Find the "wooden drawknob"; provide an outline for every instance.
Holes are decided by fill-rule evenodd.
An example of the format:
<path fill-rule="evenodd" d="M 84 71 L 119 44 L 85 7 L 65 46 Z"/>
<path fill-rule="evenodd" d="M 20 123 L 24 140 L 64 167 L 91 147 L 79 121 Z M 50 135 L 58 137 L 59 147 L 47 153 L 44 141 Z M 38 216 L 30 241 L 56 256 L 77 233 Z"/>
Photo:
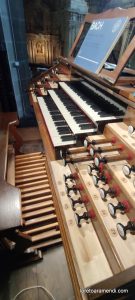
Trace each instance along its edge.
<path fill-rule="evenodd" d="M 70 198 L 72 205 L 73 210 L 77 210 L 75 208 L 76 204 L 80 204 L 82 207 L 82 203 L 84 207 L 84 205 L 82 199 L 80 198 L 76 200 L 71 197 Z"/>
<path fill-rule="evenodd" d="M 112 217 L 115 217 L 117 209 L 118 210 L 119 210 L 123 213 L 128 212 L 130 209 L 130 205 L 128 201 L 126 200 L 125 200 L 118 202 L 118 204 L 116 206 L 111 203 L 108 204 L 108 208 L 109 212 Z"/>
<path fill-rule="evenodd" d="M 76 192 L 83 190 L 84 189 L 82 184 L 77 184 L 75 185 L 71 186 L 73 187 L 66 186 L 66 192 L 68 196 L 70 196 L 70 192 L 72 191 L 76 194 L 78 193 Z"/>
<path fill-rule="evenodd" d="M 81 222 L 82 220 L 86 220 L 86 223 L 89 223 L 90 219 L 95 219 L 96 216 L 94 211 L 95 210 L 91 209 L 87 212 L 82 213 L 84 214 L 80 214 L 76 213 L 75 216 L 76 222 L 79 228 L 80 226 L 81 228 Z"/>
<path fill-rule="evenodd" d="M 129 176 L 131 173 L 131 172 L 135 172 L 135 165 L 130 166 L 128 165 L 124 165 L 122 169 L 125 176 Z"/>
<path fill-rule="evenodd" d="M 87 168 L 88 174 L 91 175 L 93 170 L 94 170 L 98 171 L 98 168 L 94 165 L 88 165 Z"/>
<path fill-rule="evenodd" d="M 130 222 L 129 220 L 126 226 L 122 225 L 124 224 L 118 223 L 117 222 L 116 228 L 117 226 L 117 230 L 119 234 L 121 237 L 121 238 L 126 239 L 126 234 L 128 230 L 132 233 L 135 233 L 135 220 L 131 220 Z"/>
<path fill-rule="evenodd" d="M 109 188 L 108 190 L 103 189 L 105 188 L 100 188 L 99 191 L 100 195 L 103 201 L 104 200 L 105 200 L 108 193 L 111 197 L 113 197 L 117 196 L 120 192 L 119 188 L 117 187 L 111 187 L 113 188 Z"/>

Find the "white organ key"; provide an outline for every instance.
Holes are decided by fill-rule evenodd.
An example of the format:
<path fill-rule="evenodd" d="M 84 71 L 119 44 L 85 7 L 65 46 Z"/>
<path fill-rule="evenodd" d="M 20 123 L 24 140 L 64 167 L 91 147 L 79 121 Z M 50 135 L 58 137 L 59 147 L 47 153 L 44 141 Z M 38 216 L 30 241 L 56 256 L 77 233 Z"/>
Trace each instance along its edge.
<path fill-rule="evenodd" d="M 56 147 L 68 145 L 74 144 L 77 142 L 74 139 L 70 141 L 62 141 L 61 137 L 58 132 L 54 122 L 48 109 L 45 102 L 43 97 L 37 97 L 38 102 L 44 118 L 46 124 L 52 141 L 55 148 Z"/>
<path fill-rule="evenodd" d="M 48 90 L 48 92 L 54 101 L 62 115 L 63 115 L 66 121 L 74 134 L 78 134 L 90 132 L 96 132 L 97 130 L 97 128 L 87 129 L 81 129 L 77 123 L 71 115 L 70 113 L 62 102 L 58 95 L 57 95 L 55 91 L 51 90 Z M 81 111 L 80 112 L 81 114 Z"/>
<path fill-rule="evenodd" d="M 110 120 L 122 118 L 124 116 L 109 116 L 103 117 L 98 114 L 99 113 L 94 110 L 91 106 L 90 108 L 90 104 L 85 103 L 83 99 L 76 93 L 64 82 L 60 82 L 59 84 L 61 87 L 70 97 L 85 113 L 93 122 L 94 123 L 97 125 L 97 122 L 100 121 Z M 99 108 L 100 113 L 101 112 L 101 108 Z"/>

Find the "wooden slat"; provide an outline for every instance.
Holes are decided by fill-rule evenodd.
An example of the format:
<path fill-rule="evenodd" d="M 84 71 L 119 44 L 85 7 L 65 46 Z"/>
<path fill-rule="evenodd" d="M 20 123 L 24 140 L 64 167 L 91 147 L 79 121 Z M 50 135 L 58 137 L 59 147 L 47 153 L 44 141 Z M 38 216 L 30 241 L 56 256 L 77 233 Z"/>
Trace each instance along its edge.
<path fill-rule="evenodd" d="M 45 194 L 43 195 L 51 194 L 51 190 L 50 189 L 46 189 L 46 190 L 37 191 L 35 192 L 27 193 L 23 195 L 22 196 L 23 201 L 24 199 L 31 198 L 35 196 L 41 195 Z"/>
<path fill-rule="evenodd" d="M 43 158 L 43 156 L 37 156 L 33 157 L 30 157 L 32 158 L 28 157 L 24 158 L 16 159 L 16 164 L 20 163 L 24 163 L 27 162 L 25 163 L 29 162 L 27 163 L 32 162 L 34 162 L 35 158 L 37 160 L 39 160 Z"/>
<path fill-rule="evenodd" d="M 52 199 L 52 195 L 51 194 L 46 196 L 45 195 L 41 197 L 35 198 L 33 198 L 29 200 L 23 200 L 22 202 L 22 206 L 29 205 L 33 203 L 33 204 L 42 201 L 40 202 L 45 201 Z"/>
<path fill-rule="evenodd" d="M 44 179 L 46 180 L 36 181 L 32 182 L 23 184 L 17 185 L 16 186 L 21 189 L 28 187 L 36 186 L 42 184 L 42 183 L 47 184 L 48 183 L 48 179 Z"/>
<path fill-rule="evenodd" d="M 29 181 L 31 176 L 32 178 L 36 176 L 37 175 L 45 175 L 46 173 L 44 169 L 41 171 L 34 171 L 31 173 L 28 174 L 30 175 L 26 174 L 27 173 L 23 174 L 18 174 L 17 176 L 17 173 L 15 177 L 17 182 L 18 179 L 28 178 Z M 29 176 L 29 179 L 28 177 Z"/>
<path fill-rule="evenodd" d="M 53 222 L 55 223 L 48 224 L 38 227 L 30 229 L 25 231 L 24 233 L 30 235 L 34 234 L 38 232 L 46 231 L 50 229 L 52 229 L 58 227 L 59 223 L 58 225 L 58 222 Z"/>
<path fill-rule="evenodd" d="M 47 222 L 54 219 L 57 219 L 57 217 L 55 213 L 53 214 L 51 214 L 40 217 L 35 218 L 25 221 L 24 224 L 26 226 L 38 224 L 43 222 Z"/>
<path fill-rule="evenodd" d="M 45 171 L 44 174 L 43 174 L 39 176 L 30 177 L 26 178 L 28 177 L 25 178 L 21 178 L 21 175 L 20 178 L 21 179 L 16 179 L 16 181 L 15 179 L 16 185 L 24 183 L 28 184 L 32 182 L 34 183 L 35 182 L 41 179 L 47 179 L 47 175 Z"/>
<path fill-rule="evenodd" d="M 76 269 L 80 282 L 81 286 L 86 287 L 90 286 L 100 281 L 111 277 L 113 274 L 108 261 L 105 255 L 98 238 L 93 226 L 92 221 L 88 224 L 85 223 L 81 228 L 78 227 L 75 220 L 75 216 L 65 190 L 65 184 L 63 178 L 63 174 L 65 171 L 65 167 L 62 166 L 62 162 L 58 161 L 59 162 L 53 161 L 55 162 L 51 162 L 54 179 L 55 186 L 58 192 L 59 198 L 59 203 L 61 211 L 64 221 L 66 229 L 66 232 L 70 241 L 70 247 L 72 251 L 72 255 L 74 256 L 74 262 Z M 82 213 L 87 210 L 85 208 L 81 208 Z M 66 171 L 69 172 L 69 170 Z"/>
<path fill-rule="evenodd" d="M 50 213 L 56 210 L 55 209 L 52 205 L 52 207 L 42 209 L 31 212 L 21 214 L 23 215 L 21 216 L 25 219 L 38 216 L 41 215 Z"/>
<path fill-rule="evenodd" d="M 41 156 L 44 154 L 41 152 L 34 152 L 32 153 L 22 154 L 16 155 L 16 159 L 21 159 L 27 157 L 25 158 L 30 157 Z"/>
<path fill-rule="evenodd" d="M 25 165 L 21 166 L 16 166 L 16 172 L 20 171 L 21 170 L 28 170 L 32 168 L 35 168 L 44 166 L 45 168 L 45 162 L 37 162 L 39 163 L 31 164 L 27 164 L 24 166 Z"/>
<path fill-rule="evenodd" d="M 40 243 L 32 247 L 34 250 L 37 249 L 50 247 L 50 246 L 58 244 L 62 242 L 62 239 L 60 238 L 56 238 L 58 239 L 54 239 L 50 241 L 46 241 L 42 243 Z M 78 300 L 80 300 L 79 298 Z"/>
<path fill-rule="evenodd" d="M 21 193 L 23 194 L 24 193 L 28 193 L 30 190 L 32 192 L 38 190 L 38 191 L 44 189 L 42 190 L 50 188 L 49 184 L 40 184 L 42 185 L 37 185 L 36 187 L 36 185 L 31 187 L 21 188 Z"/>
<path fill-rule="evenodd" d="M 126 215 L 119 213 L 118 216 L 118 220 L 116 217 L 115 219 L 111 217 L 108 211 L 107 204 L 109 203 L 107 203 L 101 199 L 100 195 L 96 187 L 94 186 L 92 178 L 88 173 L 86 167 L 86 166 L 80 168 L 78 163 L 79 175 L 80 173 L 80 175 L 86 191 L 88 194 L 91 200 L 91 204 L 95 210 L 96 213 L 101 224 L 102 228 L 105 233 L 112 248 L 116 254 L 117 258 L 118 258 L 121 270 L 123 270 L 132 266 L 135 262 L 135 258 L 133 254 L 133 249 L 135 249 L 135 246 L 134 237 L 130 235 L 130 239 L 132 243 L 132 246 L 130 247 L 129 239 L 125 240 L 122 239 L 119 235 L 116 228 L 116 223 L 117 225 L 118 221 L 122 223 L 127 223 L 128 219 Z M 113 197 L 113 203 L 115 204 L 117 203 L 117 199 Z M 112 200 L 109 201 L 112 202 Z M 106 187 L 107 189 L 107 184 Z"/>
<path fill-rule="evenodd" d="M 34 167 L 26 170 L 16 171 L 16 176 L 20 175 L 21 173 L 21 175 L 26 174 L 28 174 L 32 172 L 39 171 L 44 171 L 45 170 L 44 166 L 35 167 L 33 166 Z"/>
<path fill-rule="evenodd" d="M 34 242 L 39 241 L 43 239 L 46 239 L 60 235 L 60 230 L 50 230 L 50 231 L 43 233 L 33 236 L 32 237 L 31 239 L 33 243 Z"/>
<path fill-rule="evenodd" d="M 46 163 L 46 159 L 43 157 L 44 158 L 36 159 L 30 159 L 27 161 L 15 161 L 15 163 L 16 167 L 23 166 L 25 166 L 31 164 L 36 165 L 34 164 L 42 162 Z"/>
<path fill-rule="evenodd" d="M 44 202 L 43 202 L 36 204 L 29 205 L 22 208 L 22 213 L 26 212 L 31 211 L 42 208 L 45 207 L 43 208 L 50 206 L 54 205 L 53 204 L 53 201 L 46 201 Z"/>

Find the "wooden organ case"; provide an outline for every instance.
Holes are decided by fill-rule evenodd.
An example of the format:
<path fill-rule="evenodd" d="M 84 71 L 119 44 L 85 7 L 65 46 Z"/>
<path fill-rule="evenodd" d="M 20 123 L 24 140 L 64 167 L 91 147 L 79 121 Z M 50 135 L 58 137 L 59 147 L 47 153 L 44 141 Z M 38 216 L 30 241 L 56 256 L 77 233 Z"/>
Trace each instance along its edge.
<path fill-rule="evenodd" d="M 99 298 L 103 293 L 85 293 L 84 289 L 114 289 L 134 280 L 135 276 L 135 203 L 134 199 L 135 193 L 135 118 L 135 73 L 131 64 L 134 53 L 134 28 L 135 8 L 126 10 L 118 9 L 108 11 L 98 15 L 87 15 L 71 50 L 69 58 L 61 58 L 51 69 L 32 80 L 29 91 L 30 99 L 34 109 L 45 149 L 52 178 L 52 187 L 56 197 L 56 210 L 66 255 L 77 300 Z M 106 28 L 102 31 L 104 25 L 109 27 L 110 34 L 115 33 L 115 37 L 110 37 L 111 43 L 107 48 L 101 47 L 100 54 L 101 61 L 98 61 L 98 55 L 91 51 L 88 57 L 88 49 L 101 46 L 101 38 L 107 36 Z M 101 30 L 100 34 L 93 33 L 93 30 L 98 31 L 99 27 Z M 121 51 L 118 51 L 119 39 L 121 43 Z M 106 38 L 102 43 L 108 43 Z M 116 32 L 119 27 L 119 33 Z"/>

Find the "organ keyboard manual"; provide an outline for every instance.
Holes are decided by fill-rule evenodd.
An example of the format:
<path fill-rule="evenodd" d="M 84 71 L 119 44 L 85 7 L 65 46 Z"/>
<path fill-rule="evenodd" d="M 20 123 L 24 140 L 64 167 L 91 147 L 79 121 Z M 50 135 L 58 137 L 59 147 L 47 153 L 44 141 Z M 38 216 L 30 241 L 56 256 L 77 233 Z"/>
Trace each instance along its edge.
<path fill-rule="evenodd" d="M 129 10 L 116 9 L 97 15 L 87 15 L 75 41 L 72 48 L 68 59 L 60 57 L 54 66 L 31 81 L 29 92 L 33 103 L 35 103 L 35 96 L 33 102 L 33 94 L 36 94 L 36 100 L 39 106 L 50 141 L 50 148 L 52 151 L 52 156 L 57 157 L 59 152 L 59 147 L 66 147 L 75 144 L 81 144 L 86 135 L 97 131 L 102 132 L 106 123 L 123 120 L 130 100 L 134 98 L 134 72 L 130 67 L 130 62 L 134 48 L 133 42 L 134 38 L 131 33 L 128 41 L 128 45 L 125 46 L 124 42 L 125 32 L 129 31 L 133 26 L 134 10 L 128 9 Z M 130 101 L 130 105 L 135 106 L 134 101 Z M 120 55 L 118 55 L 118 48 L 124 49 L 120 51 Z M 97 61 L 100 62 L 96 68 L 95 66 Z"/>

